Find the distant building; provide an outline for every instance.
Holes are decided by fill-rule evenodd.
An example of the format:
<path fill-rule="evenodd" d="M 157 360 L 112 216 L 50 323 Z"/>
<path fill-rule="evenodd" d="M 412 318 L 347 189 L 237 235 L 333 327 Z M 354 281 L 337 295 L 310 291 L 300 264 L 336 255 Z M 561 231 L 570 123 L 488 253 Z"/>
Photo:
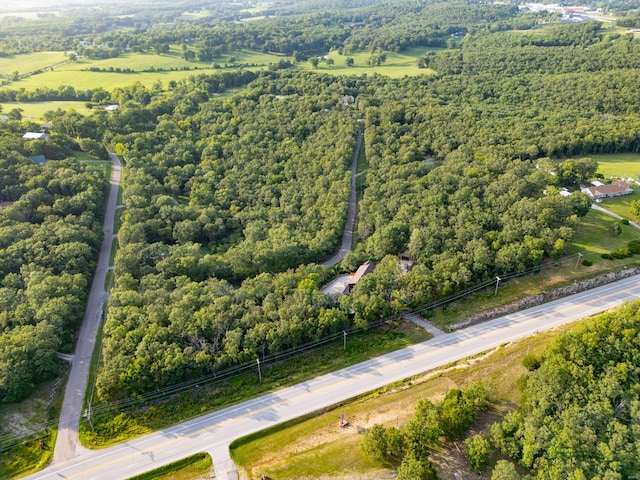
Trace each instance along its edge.
<path fill-rule="evenodd" d="M 111 105 L 108 105 L 104 107 L 104 110 L 107 111 L 114 111 L 119 109 L 120 107 L 119 105 L 115 104 Z"/>
<path fill-rule="evenodd" d="M 355 102 L 355 98 L 351 95 L 346 95 L 341 97 L 341 102 L 345 105 L 349 105 L 354 103 Z"/>
<path fill-rule="evenodd" d="M 590 196 L 595 199 L 599 199 L 620 196 L 633 193 L 633 191 L 630 187 L 626 182 L 619 181 L 613 183 L 609 185 L 593 186 L 586 189 L 586 193 Z"/>
<path fill-rule="evenodd" d="M 46 122 L 41 125 L 41 130 L 42 132 L 46 132 L 53 128 L 53 124 L 50 122 Z"/>
<path fill-rule="evenodd" d="M 346 295 L 350 295 L 353 288 L 360 280 L 364 276 L 373 272 L 375 268 L 375 263 L 371 261 L 367 261 L 361 265 L 348 281 L 343 292 Z"/>
<path fill-rule="evenodd" d="M 50 139 L 50 135 L 48 133 L 40 132 L 28 132 L 24 134 L 22 138 L 25 140 L 43 140 L 47 141 Z"/>

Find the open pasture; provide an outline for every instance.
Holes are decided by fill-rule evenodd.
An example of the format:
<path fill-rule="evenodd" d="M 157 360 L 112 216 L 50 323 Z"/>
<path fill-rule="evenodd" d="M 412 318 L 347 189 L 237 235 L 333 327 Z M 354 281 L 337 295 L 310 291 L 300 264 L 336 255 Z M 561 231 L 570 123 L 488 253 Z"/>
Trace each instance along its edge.
<path fill-rule="evenodd" d="M 0 57 L 0 76 L 6 77 L 17 71 L 22 75 L 59 64 L 68 60 L 64 52 L 57 52 L 47 51 L 45 52 L 38 52 L 27 54 L 17 55 L 13 55 L 5 57 Z"/>
<path fill-rule="evenodd" d="M 640 173 L 640 154 L 628 153 L 623 154 L 606 154 L 590 155 L 590 157 L 597 161 L 599 165 L 598 172 L 603 174 L 606 178 L 626 178 L 631 177 L 637 180 L 637 177 Z"/>
<path fill-rule="evenodd" d="M 398 53 L 390 52 L 386 52 L 386 62 L 380 65 L 367 65 L 367 61 L 371 54 L 369 51 L 361 51 L 346 55 L 339 55 L 337 51 L 331 51 L 327 57 L 333 59 L 334 65 L 328 65 L 323 61 L 320 62 L 316 70 L 334 74 L 347 75 L 356 75 L 377 73 L 383 75 L 395 78 L 402 77 L 406 75 L 410 76 L 421 75 L 431 75 L 436 73 L 434 70 L 417 68 L 417 59 L 422 57 L 429 51 L 436 51 L 439 49 L 427 48 L 414 48 Z M 354 66 L 345 66 L 345 62 L 348 57 L 354 58 Z M 304 68 L 312 69 L 311 63 L 307 62 Z"/>

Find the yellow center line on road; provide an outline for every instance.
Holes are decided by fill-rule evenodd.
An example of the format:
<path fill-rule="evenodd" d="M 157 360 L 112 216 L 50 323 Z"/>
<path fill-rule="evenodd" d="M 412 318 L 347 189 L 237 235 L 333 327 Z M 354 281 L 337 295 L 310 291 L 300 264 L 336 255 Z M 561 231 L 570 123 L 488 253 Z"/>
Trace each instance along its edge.
<path fill-rule="evenodd" d="M 424 359 L 437 353 L 441 353 L 443 349 L 458 347 L 488 335 L 496 330 L 488 330 L 473 337 L 461 340 L 451 345 L 444 345 L 436 349 L 431 349 L 416 356 L 394 362 L 362 373 L 354 374 L 353 376 L 310 391 L 305 391 L 293 397 L 273 403 L 252 411 L 219 421 L 213 425 L 209 425 L 189 434 L 182 435 L 173 439 L 153 445 L 143 451 L 139 451 L 95 466 L 76 474 L 71 475 L 65 478 L 72 479 L 145 454 L 151 453 L 155 450 L 182 440 L 196 436 L 214 428 L 218 428 L 228 423 L 243 419 L 316 394 L 329 389 L 335 389 L 343 384 L 393 368 L 408 362 Z M 575 309 L 576 305 L 568 305 L 548 313 L 509 325 L 504 325 L 503 329 L 513 328 L 570 310 Z M 631 286 L 625 289 L 614 291 L 607 295 L 598 298 L 598 300 L 605 300 L 637 288 L 637 286 Z"/>

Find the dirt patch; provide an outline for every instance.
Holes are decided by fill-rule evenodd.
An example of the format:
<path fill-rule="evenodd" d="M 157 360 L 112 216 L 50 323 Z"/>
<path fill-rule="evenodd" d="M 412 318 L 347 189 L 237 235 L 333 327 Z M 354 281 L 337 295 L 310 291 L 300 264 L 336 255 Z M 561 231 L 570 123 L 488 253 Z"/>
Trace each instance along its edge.
<path fill-rule="evenodd" d="M 441 445 L 439 449 L 429 456 L 438 474 L 439 480 L 445 480 L 476 479 L 483 477 L 471 471 L 464 453 L 464 444 L 465 440 L 478 434 L 484 434 L 490 425 L 500 420 L 500 416 L 494 412 L 481 412 L 475 422 L 469 430 L 464 438 L 456 442 L 446 442 Z"/>

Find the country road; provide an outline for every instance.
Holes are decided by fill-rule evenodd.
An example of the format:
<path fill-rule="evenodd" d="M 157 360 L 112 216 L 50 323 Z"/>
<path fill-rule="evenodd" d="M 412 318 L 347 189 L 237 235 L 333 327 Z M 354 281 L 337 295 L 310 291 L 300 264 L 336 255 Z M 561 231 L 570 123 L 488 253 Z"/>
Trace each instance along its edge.
<path fill-rule="evenodd" d="M 103 308 L 109 294 L 104 289 L 114 234 L 114 219 L 116 208 L 121 171 L 121 164 L 116 155 L 110 153 L 113 164 L 110 186 L 105 212 L 103 229 L 104 239 L 100 250 L 98 262 L 88 299 L 84 319 L 77 338 L 75 352 L 61 410 L 57 438 L 54 451 L 53 466 L 72 459 L 78 454 L 85 450 L 78 443 L 78 430 L 79 422 L 82 412 L 83 401 L 87 385 L 92 354 L 95 346 L 97 332 L 101 321 Z"/>
<path fill-rule="evenodd" d="M 323 266 L 328 267 L 334 266 L 342 260 L 351 249 L 353 240 L 353 236 L 357 209 L 357 202 L 356 179 L 357 163 L 360 151 L 362 140 L 362 132 L 358 128 L 356 147 L 352 158 L 351 167 L 351 190 L 349 199 L 347 217 L 339 251 L 329 259 L 322 263 Z"/>
<path fill-rule="evenodd" d="M 440 335 L 428 341 L 280 390 L 267 394 L 103 450 L 84 452 L 77 457 L 64 462 L 58 462 L 43 471 L 25 478 L 48 480 L 70 479 L 107 480 L 123 479 L 158 467 L 197 452 L 206 451 L 213 456 L 216 480 L 237 478 L 235 467 L 229 456 L 228 445 L 235 439 L 280 423 L 327 407 L 389 384 L 476 354 L 515 340 L 608 310 L 626 301 L 640 297 L 640 277 L 635 276 L 451 333 Z"/>

